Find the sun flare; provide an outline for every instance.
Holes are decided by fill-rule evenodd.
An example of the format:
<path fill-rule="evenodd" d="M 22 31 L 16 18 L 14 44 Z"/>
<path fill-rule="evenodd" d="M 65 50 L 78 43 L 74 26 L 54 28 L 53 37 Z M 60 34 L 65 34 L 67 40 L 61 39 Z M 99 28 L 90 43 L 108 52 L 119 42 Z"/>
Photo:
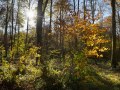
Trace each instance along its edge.
<path fill-rule="evenodd" d="M 28 10 L 27 12 L 26 10 L 26 15 L 28 19 L 29 17 L 29 25 L 34 26 L 35 26 L 35 22 L 36 12 L 33 10 Z"/>
<path fill-rule="evenodd" d="M 30 17 L 28 18 L 33 19 L 35 16 L 35 12 L 31 10 L 30 10 L 28 11 L 27 12 L 27 17 Z"/>

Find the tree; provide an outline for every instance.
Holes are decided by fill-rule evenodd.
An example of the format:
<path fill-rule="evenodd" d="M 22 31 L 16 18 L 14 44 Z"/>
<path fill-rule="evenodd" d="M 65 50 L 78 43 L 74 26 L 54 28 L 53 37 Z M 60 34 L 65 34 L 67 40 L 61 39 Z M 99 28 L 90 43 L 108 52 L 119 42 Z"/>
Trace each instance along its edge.
<path fill-rule="evenodd" d="M 86 0 L 83 0 L 83 4 L 84 14 L 84 21 L 86 18 Z"/>
<path fill-rule="evenodd" d="M 75 14 L 76 6 L 75 4 L 76 4 L 75 1 L 76 0 L 73 0 L 74 6 L 74 12 Z"/>
<path fill-rule="evenodd" d="M 80 13 L 79 12 L 79 8 L 80 0 L 78 0 L 78 17 Z"/>
<path fill-rule="evenodd" d="M 59 16 L 56 16 L 57 18 L 56 22 L 59 28 L 58 27 L 58 32 L 56 29 L 57 32 L 55 33 L 59 33 L 58 37 L 59 35 L 59 48 L 61 51 L 60 50 L 61 56 L 60 54 L 61 59 L 64 59 L 65 54 L 64 51 L 65 51 L 64 42 L 65 28 L 66 22 L 67 12 L 71 11 L 70 10 L 70 5 L 71 7 L 69 0 L 60 0 L 56 1 L 54 5 L 55 7 L 55 11 L 59 13 Z M 74 9 L 75 11 L 75 6 Z"/>
<path fill-rule="evenodd" d="M 12 0 L 12 5 L 11 3 L 12 7 L 12 24 L 11 37 L 11 49 L 12 51 L 13 41 L 13 36 L 14 24 L 14 0 Z"/>
<path fill-rule="evenodd" d="M 8 37 L 7 33 L 8 35 L 8 30 L 7 32 L 8 28 L 8 7 L 9 9 L 8 4 L 8 0 L 7 0 L 7 4 L 6 17 L 5 24 L 6 22 L 5 27 L 4 40 L 5 53 L 5 57 L 7 57 L 8 49 L 8 40 L 6 39 L 8 39 L 7 35 Z"/>
<path fill-rule="evenodd" d="M 93 25 L 95 21 L 95 16 L 96 4 L 96 0 L 90 0 L 91 8 L 92 20 Z"/>
<path fill-rule="evenodd" d="M 115 6 L 116 0 L 111 0 L 112 12 L 112 54 L 111 58 L 112 62 L 112 68 L 116 68 L 117 64 L 116 51 L 116 18 L 115 20 L 116 12 L 116 7 Z"/>
<path fill-rule="evenodd" d="M 51 0 L 50 3 L 50 29 L 49 33 L 51 33 L 51 29 L 52 25 L 51 26 L 52 18 L 52 13 L 53 9 L 52 11 L 53 4 L 53 0 Z"/>
<path fill-rule="evenodd" d="M 37 45 L 40 49 L 41 46 L 41 50 L 42 48 L 42 27 L 44 15 L 45 11 L 48 1 L 49 0 L 46 0 L 45 5 L 43 4 L 43 0 L 38 0 L 37 14 L 37 24 L 36 28 L 37 40 Z M 41 51 L 39 48 L 38 53 L 38 54 L 42 54 L 42 50 Z M 38 56 L 36 59 L 36 65 L 38 61 Z M 43 63 L 43 61 L 41 60 L 42 65 Z M 44 7 L 43 8 L 43 6 L 44 6 Z"/>
<path fill-rule="evenodd" d="M 42 73 L 43 71 L 42 77 L 45 81 L 46 80 L 47 74 L 47 70 L 45 64 L 45 62 L 42 57 L 43 56 L 42 53 L 42 46 L 43 48 L 42 40 L 43 36 L 42 31 L 43 20 L 46 7 L 47 7 L 48 1 L 49 0 L 45 0 L 45 3 L 43 2 L 44 0 L 38 0 L 37 13 L 37 24 L 36 28 L 37 40 L 37 47 L 39 47 L 38 51 L 37 52 L 38 55 L 41 55 L 40 60 L 40 62 L 43 66 Z M 39 56 L 38 58 L 37 56 L 36 61 L 36 65 L 38 65 Z"/>
<path fill-rule="evenodd" d="M 49 25 L 49 30 L 45 32 L 47 32 L 46 35 L 46 52 L 48 55 L 49 48 L 51 44 L 51 39 L 52 27 L 52 20 L 53 8 L 53 0 L 50 0 L 50 18 L 49 16 L 50 20 Z"/>

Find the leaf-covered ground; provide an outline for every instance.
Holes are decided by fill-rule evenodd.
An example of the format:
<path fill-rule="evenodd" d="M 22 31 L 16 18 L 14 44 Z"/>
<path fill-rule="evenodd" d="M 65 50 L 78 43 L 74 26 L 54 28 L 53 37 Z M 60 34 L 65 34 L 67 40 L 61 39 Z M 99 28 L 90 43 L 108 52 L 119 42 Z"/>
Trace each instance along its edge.
<path fill-rule="evenodd" d="M 120 90 L 120 72 L 119 68 L 116 70 L 112 70 L 110 64 L 108 63 L 101 63 L 101 62 L 96 65 L 97 64 L 90 64 L 88 65 L 89 69 L 84 76 L 81 75 L 79 76 L 84 78 L 77 79 L 69 82 L 69 80 L 64 83 L 67 86 L 64 88 L 63 82 L 59 82 L 59 80 L 55 80 L 60 78 L 59 76 L 59 78 L 54 76 L 54 74 L 52 77 L 48 77 L 46 78 L 47 82 L 47 84 L 44 83 L 41 78 L 40 76 L 41 74 L 39 72 L 35 74 L 39 68 L 29 67 L 26 68 L 27 72 L 27 74 L 18 77 L 22 79 L 17 79 L 16 77 L 16 81 L 22 81 L 22 83 L 17 84 L 13 81 L 11 81 L 8 83 L 4 80 L 3 84 L 5 85 L 0 84 L 0 90 L 27 90 L 25 89 L 32 90 L 42 90 L 43 87 L 47 88 L 43 90 Z M 10 77 L 11 73 L 10 75 L 5 74 L 5 75 Z M 61 77 L 64 76 L 63 74 Z M 20 88 L 16 87 L 19 86 Z M 28 70 L 29 72 L 29 74 L 28 74 Z M 29 75 L 30 74 L 31 71 L 31 75 Z M 7 70 L 9 70 L 8 68 Z M 39 76 L 40 78 L 38 78 Z M 30 77 L 30 81 L 29 79 Z M 70 77 L 69 79 L 71 79 Z M 11 78 L 10 80 L 12 80 Z M 14 82 L 15 84 L 13 84 Z M 34 74 L 36 75 L 33 75 Z"/>
<path fill-rule="evenodd" d="M 112 70 L 109 65 L 105 64 L 107 63 L 102 64 L 104 63 L 100 64 L 102 63 L 96 65 L 92 65 L 92 66 L 95 70 L 96 71 L 96 75 L 90 77 L 91 80 L 88 81 L 90 81 L 92 85 L 89 87 L 95 87 L 93 89 L 95 90 L 108 90 L 106 89 L 113 90 L 120 90 L 120 70 L 119 69 L 115 70 Z M 88 90 L 92 90 L 92 89 L 88 89 Z"/>

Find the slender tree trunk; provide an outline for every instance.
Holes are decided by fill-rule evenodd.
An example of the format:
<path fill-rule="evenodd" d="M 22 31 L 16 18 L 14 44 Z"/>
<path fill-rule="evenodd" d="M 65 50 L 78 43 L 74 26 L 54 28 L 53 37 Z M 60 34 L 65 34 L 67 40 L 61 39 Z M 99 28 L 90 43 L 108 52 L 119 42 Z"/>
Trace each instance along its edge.
<path fill-rule="evenodd" d="M 27 17 L 27 29 L 26 34 L 25 47 L 25 52 L 27 50 L 28 38 L 29 25 L 29 17 Z M 29 0 L 29 3 L 28 8 L 30 12 L 30 0 Z"/>
<path fill-rule="evenodd" d="M 78 17 L 80 13 L 79 10 L 79 6 L 80 0 L 78 0 Z"/>
<path fill-rule="evenodd" d="M 65 23 L 64 18 L 64 14 L 63 7 L 60 9 L 62 10 L 61 15 L 61 26 L 62 32 L 61 30 L 62 34 L 61 41 L 62 45 L 61 43 L 62 56 L 63 62 L 65 59 L 64 46 L 64 36 L 65 32 L 64 29 L 65 31 L 64 26 Z"/>
<path fill-rule="evenodd" d="M 11 38 L 11 49 L 12 51 L 13 43 L 13 36 L 14 24 L 14 0 L 12 0 L 12 25 Z"/>
<path fill-rule="evenodd" d="M 17 37 L 17 58 L 19 58 L 19 43 L 20 31 L 20 26 L 19 21 L 20 23 L 19 18 L 20 6 L 20 0 L 18 2 L 18 11 L 17 15 L 18 13 L 17 20 L 18 24 L 17 25 L 18 32 Z"/>
<path fill-rule="evenodd" d="M 17 39 L 17 58 L 19 58 L 19 39 L 20 31 L 19 33 L 20 29 L 20 25 L 18 23 L 17 30 L 18 28 Z"/>
<path fill-rule="evenodd" d="M 11 50 L 12 52 L 13 45 L 13 39 L 14 35 L 13 37 L 14 24 L 14 0 L 12 0 L 12 5 L 11 3 L 12 11 L 12 20 L 11 24 L 12 22 L 11 31 L 11 36 L 10 34 L 11 42 Z M 12 53 L 11 62 L 13 59 L 13 53 Z"/>
<path fill-rule="evenodd" d="M 112 10 L 112 54 L 111 58 L 112 62 L 112 68 L 116 68 L 117 64 L 116 55 L 116 18 L 115 20 L 116 12 L 116 7 L 115 6 L 116 0 L 111 0 Z"/>
<path fill-rule="evenodd" d="M 52 26 L 52 10 L 53 4 L 53 0 L 50 0 L 50 20 L 49 25 L 50 23 L 49 28 L 49 29 L 46 35 L 46 52 L 48 55 L 50 45 L 51 43 L 51 38 Z"/>
<path fill-rule="evenodd" d="M 91 6 L 92 19 L 92 23 L 94 24 L 95 20 L 95 9 L 96 1 L 94 0 L 90 0 Z"/>
<path fill-rule="evenodd" d="M 50 11 L 50 29 L 49 33 L 51 33 L 51 29 L 52 25 L 51 26 L 52 18 L 52 12 L 53 0 L 51 0 Z"/>
<path fill-rule="evenodd" d="M 76 9 L 75 3 L 75 0 L 73 0 L 74 6 L 74 14 Z"/>
<path fill-rule="evenodd" d="M 74 31 L 75 35 L 74 36 L 74 47 L 77 51 L 77 46 L 78 42 L 77 44 L 78 39 L 77 41 L 77 35 L 75 29 Z M 76 10 L 75 12 L 76 7 L 75 4 L 75 0 L 73 0 L 74 4 L 74 12 L 76 16 Z M 78 7 L 79 5 L 79 0 L 78 1 Z M 78 8 L 78 13 L 79 11 L 79 6 Z"/>
<path fill-rule="evenodd" d="M 85 0 L 83 2 L 84 14 L 84 21 L 86 18 L 86 4 Z"/>
<path fill-rule="evenodd" d="M 8 39 L 7 41 L 8 38 L 7 33 L 8 35 L 8 30 L 7 32 L 8 26 L 8 0 L 7 1 L 7 6 L 6 17 L 5 24 L 6 22 L 5 27 L 4 40 L 5 53 L 5 57 L 7 58 L 8 48 Z"/>
<path fill-rule="evenodd" d="M 62 54 L 62 7 L 60 7 L 60 42 L 59 46 L 61 50 L 60 52 L 61 54 L 60 53 L 61 57 L 60 55 L 60 61 L 62 57 L 61 58 Z"/>
<path fill-rule="evenodd" d="M 15 44 L 16 34 L 18 21 L 18 12 L 17 10 L 16 20 L 15 29 L 14 38 L 14 42 Z"/>

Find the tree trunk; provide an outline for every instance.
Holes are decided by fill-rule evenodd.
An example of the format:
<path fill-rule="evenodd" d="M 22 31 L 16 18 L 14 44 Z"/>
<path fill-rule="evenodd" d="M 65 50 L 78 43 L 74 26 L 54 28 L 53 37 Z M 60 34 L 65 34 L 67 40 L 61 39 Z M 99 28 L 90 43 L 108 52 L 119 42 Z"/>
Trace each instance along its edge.
<path fill-rule="evenodd" d="M 43 12 L 42 11 L 43 0 L 38 0 L 38 7 L 37 7 L 37 27 L 36 27 L 36 33 L 37 33 L 37 47 L 42 48 L 42 19 L 43 19 Z M 41 49 L 40 49 L 37 51 L 38 54 L 42 54 Z M 38 62 L 39 57 L 36 58 L 36 66 Z M 43 63 L 43 62 L 40 62 Z M 41 61 L 42 61 L 42 60 Z"/>
<path fill-rule="evenodd" d="M 12 0 L 12 25 L 11 38 L 11 49 L 12 51 L 13 43 L 13 35 L 14 23 L 14 0 Z"/>
<path fill-rule="evenodd" d="M 79 5 L 80 1 L 78 0 L 78 17 L 79 15 Z"/>
<path fill-rule="evenodd" d="M 90 0 L 91 8 L 92 20 L 93 25 L 95 21 L 95 9 L 96 1 L 94 0 Z"/>
<path fill-rule="evenodd" d="M 86 18 L 86 4 L 85 0 L 83 2 L 84 14 L 84 21 Z"/>
<path fill-rule="evenodd" d="M 20 23 L 19 18 L 20 6 L 20 0 L 18 2 L 18 6 L 17 19 L 17 23 L 18 21 L 17 26 L 18 31 L 17 38 L 17 58 L 19 58 L 19 43 L 20 31 L 20 25 L 19 21 Z"/>
<path fill-rule="evenodd" d="M 7 5 L 6 18 L 5 23 L 6 21 L 5 27 L 4 40 L 5 53 L 5 57 L 7 58 L 8 47 L 7 43 L 8 45 L 8 39 L 7 41 L 8 37 L 7 39 L 8 30 L 7 32 L 8 26 L 8 0 L 7 1 Z"/>
<path fill-rule="evenodd" d="M 53 0 L 51 0 L 50 11 L 50 29 L 49 33 L 51 33 L 51 29 L 52 25 L 51 26 L 52 18 L 52 12 Z"/>
<path fill-rule="evenodd" d="M 51 0 L 50 3 L 50 20 L 49 25 L 50 23 L 49 28 L 49 29 L 46 33 L 46 52 L 48 55 L 50 44 L 51 46 L 51 38 L 52 26 L 52 10 L 53 4 L 53 0 Z"/>
<path fill-rule="evenodd" d="M 25 47 L 25 52 L 27 50 L 28 38 L 29 25 L 29 17 L 27 17 L 27 30 L 26 34 Z M 30 0 L 29 0 L 29 3 L 28 8 L 30 12 Z"/>
<path fill-rule="evenodd" d="M 115 20 L 116 12 L 116 7 L 115 6 L 116 0 L 111 0 L 112 12 L 112 54 L 111 58 L 112 62 L 112 68 L 116 68 L 117 64 L 116 55 L 116 18 Z"/>
<path fill-rule="evenodd" d="M 74 14 L 75 12 L 76 7 L 75 4 L 75 0 L 73 0 L 74 6 Z"/>

